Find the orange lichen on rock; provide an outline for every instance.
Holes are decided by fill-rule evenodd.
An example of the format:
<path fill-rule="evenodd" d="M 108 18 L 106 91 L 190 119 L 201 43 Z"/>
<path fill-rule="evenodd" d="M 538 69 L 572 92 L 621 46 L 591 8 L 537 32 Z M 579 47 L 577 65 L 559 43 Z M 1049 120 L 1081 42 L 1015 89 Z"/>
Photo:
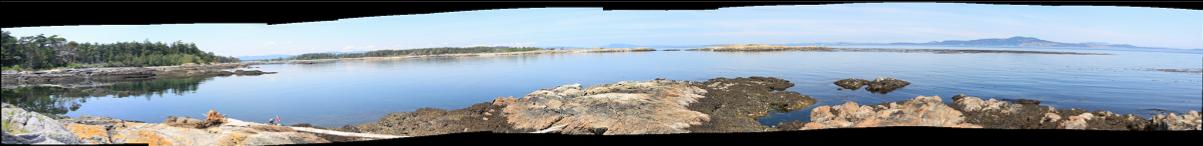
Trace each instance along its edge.
<path fill-rule="evenodd" d="M 242 142 L 247 139 L 248 136 L 245 134 L 237 132 L 235 132 L 226 135 L 219 139 L 218 144 L 218 145 L 223 146 L 231 146 L 246 145 Z"/>
<path fill-rule="evenodd" d="M 161 146 L 174 145 L 169 140 L 158 134 L 151 131 L 143 130 L 137 132 L 136 136 L 133 137 L 129 137 L 126 142 L 129 143 L 144 143 L 151 146 Z"/>
<path fill-rule="evenodd" d="M 67 124 L 67 129 L 70 131 L 82 140 L 86 141 L 90 143 L 107 143 L 108 137 L 109 137 L 108 132 L 104 126 L 98 125 L 90 125 L 70 123 L 71 124 Z"/>

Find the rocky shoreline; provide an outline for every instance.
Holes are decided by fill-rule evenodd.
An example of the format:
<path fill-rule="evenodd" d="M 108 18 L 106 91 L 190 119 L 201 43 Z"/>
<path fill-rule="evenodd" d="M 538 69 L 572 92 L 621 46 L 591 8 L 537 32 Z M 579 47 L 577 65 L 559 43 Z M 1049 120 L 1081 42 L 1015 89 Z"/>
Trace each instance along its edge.
<path fill-rule="evenodd" d="M 659 79 L 644 81 L 628 81 L 585 87 L 578 83 L 537 90 L 523 97 L 498 97 L 492 101 L 476 104 L 466 108 L 451 110 L 424 108 L 411 112 L 391 113 L 374 122 L 328 129 L 309 126 L 278 126 L 232 120 L 211 111 L 204 120 L 181 117 L 170 117 L 162 123 L 147 123 L 98 117 L 52 118 L 4 104 L 4 143 L 66 143 L 70 144 L 125 143 L 149 143 L 153 145 L 242 145 L 318 143 L 446 134 L 468 132 L 524 133 L 553 133 L 583 135 L 608 135 L 790 131 L 837 128 L 912 126 L 966 128 L 1017 129 L 1056 129 L 1154 131 L 1171 130 L 1201 130 L 1200 112 L 1166 113 L 1147 118 L 1129 114 L 1122 115 L 1106 111 L 1089 111 L 1078 109 L 1061 109 L 1039 105 L 1038 101 L 1008 101 L 961 95 L 952 97 L 952 102 L 948 103 L 938 96 L 919 96 L 909 100 L 884 103 L 866 104 L 847 102 L 843 104 L 812 107 L 817 100 L 803 94 L 786 90 L 795 85 L 789 81 L 770 77 L 742 77 L 738 78 L 716 78 L 702 82 Z M 763 125 L 755 120 L 774 112 L 787 112 L 811 109 L 810 121 L 783 122 L 777 125 Z M 875 82 L 906 82 L 897 79 L 883 78 Z"/>
<path fill-rule="evenodd" d="M 85 87 L 102 86 L 114 82 L 137 81 L 149 80 L 163 78 L 172 78 L 206 76 L 229 76 L 233 75 L 242 76 L 250 76 L 276 73 L 274 72 L 265 72 L 257 70 L 250 70 L 250 64 L 244 63 L 221 63 L 217 64 L 194 65 L 196 64 L 173 66 L 139 67 L 117 67 L 95 68 L 69 69 L 62 69 L 35 71 L 11 72 L 5 72 L 2 76 L 2 85 L 6 88 L 24 86 L 48 86 L 73 87 Z"/>
<path fill-rule="evenodd" d="M 521 98 L 500 97 L 491 102 L 480 103 L 464 109 L 448 110 L 426 108 L 411 112 L 392 113 L 377 122 L 343 127 L 338 130 L 416 136 L 485 131 L 504 133 L 524 133 L 528 132 L 549 133 L 613 135 L 646 134 L 785 131 L 836 128 L 904 126 L 1010 129 L 1074 129 L 1097 130 L 1200 130 L 1200 117 L 1197 111 L 1163 114 L 1148 118 L 1128 114 L 1122 115 L 1104 111 L 1087 111 L 1079 109 L 1059 109 L 1039 105 L 1039 101 L 1029 100 L 1008 101 L 960 95 L 953 97 L 953 104 L 946 104 L 939 96 L 920 96 L 910 100 L 870 105 L 862 105 L 854 102 L 810 108 L 816 101 L 812 98 L 786 89 L 794 85 L 788 81 L 769 77 L 717 78 L 702 82 L 664 80 L 640 81 L 628 81 L 585 88 L 577 84 L 539 90 Z M 778 125 L 763 125 L 755 121 L 771 112 L 787 112 L 805 109 L 812 110 L 811 121 L 784 122 Z M 877 81 L 898 84 L 905 81 L 890 78 Z"/>

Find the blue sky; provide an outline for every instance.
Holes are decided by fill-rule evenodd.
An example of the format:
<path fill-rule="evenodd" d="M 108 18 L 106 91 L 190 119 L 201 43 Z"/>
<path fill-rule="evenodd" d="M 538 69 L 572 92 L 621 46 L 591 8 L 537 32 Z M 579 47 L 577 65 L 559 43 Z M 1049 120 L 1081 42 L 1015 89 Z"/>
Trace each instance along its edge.
<path fill-rule="evenodd" d="M 736 7 L 713 10 L 638 10 L 604 11 L 600 8 L 548 8 L 491 10 L 357 18 L 332 21 L 272 25 L 258 24 L 183 24 L 28 27 L 3 29 L 19 36 L 53 33 L 77 42 L 160 41 L 177 41 L 194 42 L 204 50 L 227 56 L 241 56 L 377 50 L 433 47 L 486 46 L 565 46 L 594 47 L 617 43 L 649 45 L 695 45 L 749 43 L 847 42 L 919 42 L 1026 36 L 1061 42 L 1103 42 L 1152 47 L 1185 48 L 1203 48 L 1203 11 L 1155 8 L 1095 6 L 1037 6 L 936 3 L 869 3 L 859 4 Z"/>

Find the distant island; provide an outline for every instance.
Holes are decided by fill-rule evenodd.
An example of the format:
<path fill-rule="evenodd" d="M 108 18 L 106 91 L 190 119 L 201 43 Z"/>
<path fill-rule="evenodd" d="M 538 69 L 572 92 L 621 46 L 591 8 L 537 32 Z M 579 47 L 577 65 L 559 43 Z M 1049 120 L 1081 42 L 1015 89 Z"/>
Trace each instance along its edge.
<path fill-rule="evenodd" d="M 1007 38 L 991 38 L 968 40 L 952 40 L 934 41 L 922 43 L 908 42 L 878 43 L 838 42 L 815 42 L 793 43 L 769 44 L 767 45 L 802 46 L 931 46 L 954 47 L 995 47 L 1018 48 L 1049 48 L 1075 50 L 1105 50 L 1128 51 L 1162 52 L 1183 53 L 1192 53 L 1203 54 L 1203 49 L 1187 49 L 1147 47 L 1124 44 L 1101 43 L 1097 42 L 1083 43 L 1068 43 L 1045 40 L 1033 37 L 1017 36 Z M 643 45 L 620 43 L 615 43 L 602 46 L 600 47 L 629 47 L 672 48 L 701 48 L 723 46 L 727 44 L 697 45 Z"/>

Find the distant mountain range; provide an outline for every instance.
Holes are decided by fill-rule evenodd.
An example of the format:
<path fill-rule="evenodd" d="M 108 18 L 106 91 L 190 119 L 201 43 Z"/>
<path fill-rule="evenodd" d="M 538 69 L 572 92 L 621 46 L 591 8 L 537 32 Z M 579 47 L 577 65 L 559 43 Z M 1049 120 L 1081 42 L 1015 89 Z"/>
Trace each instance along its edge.
<path fill-rule="evenodd" d="M 923 43 L 888 43 L 891 45 L 926 45 L 949 46 L 984 46 L 1007 47 L 1057 47 L 1080 48 L 1134 48 L 1157 49 L 1166 49 L 1164 48 L 1140 47 L 1131 45 L 1123 44 L 1093 43 L 1066 43 L 1050 41 L 1031 37 L 1027 37 L 1015 36 L 1016 37 L 1004 38 L 976 39 L 977 40 L 954 40 L 938 41 Z"/>
<path fill-rule="evenodd" d="M 968 40 L 955 40 L 935 41 L 923 43 L 909 43 L 905 42 L 893 43 L 853 43 L 845 42 L 823 43 L 788 43 L 782 45 L 808 45 L 831 46 L 867 45 L 878 46 L 939 46 L 962 47 L 1003 47 L 1026 48 L 1041 48 L 1081 50 L 1107 50 L 1130 51 L 1163 52 L 1188 53 L 1198 53 L 1203 54 L 1203 49 L 1182 49 L 1149 47 L 1144 47 L 1125 44 L 1115 44 L 1094 42 L 1082 43 L 1067 43 L 1044 40 L 1032 37 L 1015 36 L 1008 38 L 995 38 Z"/>

